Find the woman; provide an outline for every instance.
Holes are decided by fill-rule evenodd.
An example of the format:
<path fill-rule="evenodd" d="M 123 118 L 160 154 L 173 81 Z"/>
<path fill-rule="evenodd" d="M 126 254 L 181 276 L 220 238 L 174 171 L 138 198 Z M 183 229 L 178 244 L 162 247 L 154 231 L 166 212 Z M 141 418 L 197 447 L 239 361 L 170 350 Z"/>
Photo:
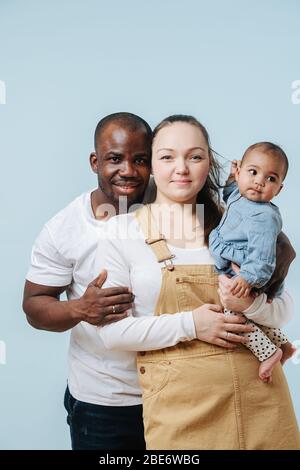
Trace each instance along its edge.
<path fill-rule="evenodd" d="M 236 324 L 230 319 L 228 325 L 221 309 L 218 294 L 218 280 L 207 245 L 209 232 L 219 223 L 220 209 L 216 201 L 217 188 L 216 184 L 217 168 L 213 158 L 206 129 L 194 118 L 187 116 L 173 116 L 164 120 L 154 131 L 152 168 L 157 188 L 156 202 L 131 214 L 117 216 L 107 223 L 107 238 L 100 243 L 96 259 L 95 272 L 104 267 L 109 271 L 107 285 L 130 285 L 135 295 L 135 310 L 132 316 L 115 324 L 98 329 L 98 334 L 107 348 L 117 351 L 133 351 L 139 351 L 137 361 L 139 378 L 143 393 L 145 435 L 147 449 L 299 449 L 299 434 L 287 385 L 280 364 L 275 368 L 272 385 L 265 384 L 257 378 L 257 362 L 250 352 L 239 344 L 245 342 L 237 333 L 252 327 Z M 279 327 L 290 317 L 290 297 L 285 291 L 280 298 L 261 307 L 261 299 L 248 298 L 227 300 L 227 307 L 240 311 L 251 310 L 252 319 L 259 322 L 260 316 L 269 317 L 268 326 Z M 137 374 L 127 362 L 127 370 L 119 384 L 118 398 L 122 395 L 138 399 Z M 197 202 L 204 204 L 205 226 L 197 207 Z M 174 334 L 181 329 L 182 335 Z M 257 301 L 260 308 L 256 310 Z"/>

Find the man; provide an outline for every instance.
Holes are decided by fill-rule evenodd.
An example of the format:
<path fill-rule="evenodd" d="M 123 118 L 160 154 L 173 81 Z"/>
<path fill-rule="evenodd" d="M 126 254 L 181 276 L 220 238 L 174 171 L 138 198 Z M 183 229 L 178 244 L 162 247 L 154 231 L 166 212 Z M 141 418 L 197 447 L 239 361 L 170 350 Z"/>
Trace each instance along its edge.
<path fill-rule="evenodd" d="M 101 232 L 105 225 L 104 214 L 112 208 L 119 214 L 119 203 L 122 196 L 126 196 L 127 208 L 133 204 L 142 202 L 150 174 L 151 144 L 151 128 L 142 118 L 129 113 L 116 113 L 106 117 L 98 123 L 95 133 L 95 151 L 90 156 L 91 167 L 98 177 L 98 189 L 80 196 L 47 223 L 36 240 L 32 253 L 32 259 L 25 286 L 23 308 L 32 327 L 57 332 L 72 329 L 69 353 L 69 372 L 68 385 L 65 396 L 65 404 L 68 414 L 73 449 L 144 449 L 142 413 L 139 396 L 129 401 L 127 405 L 113 406 L 107 401 L 107 395 L 114 392 L 110 387 L 110 377 L 117 372 L 112 370 L 115 354 L 122 354 L 121 358 L 126 364 L 126 353 L 106 352 L 101 349 L 95 326 L 102 325 L 125 318 L 127 310 L 132 307 L 133 297 L 127 287 L 100 289 L 106 278 L 105 271 L 87 286 L 92 271 L 93 259 Z M 178 327 L 174 334 L 181 338 L 193 339 L 183 327 Z M 287 267 L 294 256 L 291 249 L 285 253 Z M 67 292 L 68 301 L 59 301 L 60 293 Z M 235 331 L 245 331 L 245 325 L 235 325 Z M 120 376 L 120 385 L 122 388 L 122 376 Z"/>
<path fill-rule="evenodd" d="M 61 332 L 72 328 L 69 355 L 69 364 L 70 370 L 68 384 L 71 392 L 67 389 L 65 397 L 65 403 L 68 413 L 73 448 L 82 449 L 144 448 L 141 405 L 115 408 L 101 405 L 101 398 L 97 394 L 98 381 L 103 380 L 103 374 L 99 376 L 98 363 L 101 359 L 101 351 L 97 350 L 98 342 L 94 325 L 101 325 L 124 318 L 127 310 L 132 307 L 132 295 L 127 287 L 100 289 L 106 278 L 105 272 L 87 286 L 91 277 L 93 259 L 100 233 L 105 222 L 96 218 L 102 208 L 110 204 L 119 213 L 119 196 L 126 196 L 128 205 L 142 202 L 150 175 L 152 131 L 149 125 L 142 119 L 130 113 L 117 113 L 100 120 L 95 132 L 95 151 L 89 156 L 92 169 L 98 176 L 98 188 L 94 191 L 81 195 L 46 224 L 37 239 L 32 254 L 32 259 L 25 286 L 23 307 L 29 322 L 33 327 L 50 331 Z M 59 301 L 60 293 L 67 291 L 68 301 Z M 83 442 L 87 433 L 88 442 Z"/>

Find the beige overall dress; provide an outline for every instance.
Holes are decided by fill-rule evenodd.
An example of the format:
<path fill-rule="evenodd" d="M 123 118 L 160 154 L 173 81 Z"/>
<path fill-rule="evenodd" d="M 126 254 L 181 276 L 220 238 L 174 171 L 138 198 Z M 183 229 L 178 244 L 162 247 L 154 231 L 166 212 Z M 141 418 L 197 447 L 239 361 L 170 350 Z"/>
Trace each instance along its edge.
<path fill-rule="evenodd" d="M 258 378 L 259 363 L 250 351 L 241 345 L 232 351 L 197 340 L 178 343 L 178 345 L 160 350 L 138 353 L 137 364 L 140 383 L 143 393 L 143 407 L 146 445 L 148 449 L 299 449 L 299 432 L 287 384 L 280 364 L 274 368 L 272 384 L 266 384 Z M 220 304 L 217 292 L 218 278 L 212 265 L 173 265 L 171 254 L 165 241 L 155 226 L 148 205 L 136 212 L 137 219 L 145 235 L 146 241 L 155 253 L 158 262 L 163 263 L 161 289 L 155 311 L 156 315 L 192 310 L 206 303 Z"/>

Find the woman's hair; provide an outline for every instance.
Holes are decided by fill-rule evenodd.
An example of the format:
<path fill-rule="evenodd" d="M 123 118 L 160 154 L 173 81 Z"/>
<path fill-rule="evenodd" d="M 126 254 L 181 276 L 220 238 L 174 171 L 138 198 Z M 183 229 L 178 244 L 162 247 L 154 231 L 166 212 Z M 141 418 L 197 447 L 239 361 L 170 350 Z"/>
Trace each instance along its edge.
<path fill-rule="evenodd" d="M 178 115 L 171 115 L 160 122 L 153 130 L 153 142 L 160 129 L 177 122 L 183 122 L 197 127 L 202 133 L 207 143 L 210 162 L 210 170 L 206 181 L 203 187 L 198 194 L 197 199 L 197 204 L 204 204 L 204 220 L 205 224 L 204 231 L 205 241 L 208 245 L 208 237 L 211 231 L 219 224 L 222 214 L 222 208 L 220 204 L 220 199 L 219 190 L 222 186 L 220 182 L 220 176 L 221 166 L 215 158 L 211 149 L 209 136 L 205 127 L 193 116 L 177 114 Z"/>

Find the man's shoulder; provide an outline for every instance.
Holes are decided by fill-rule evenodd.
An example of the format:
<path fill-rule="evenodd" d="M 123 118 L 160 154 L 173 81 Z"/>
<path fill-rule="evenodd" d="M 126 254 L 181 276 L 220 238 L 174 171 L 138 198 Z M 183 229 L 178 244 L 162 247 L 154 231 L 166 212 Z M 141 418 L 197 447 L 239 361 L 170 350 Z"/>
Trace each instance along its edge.
<path fill-rule="evenodd" d="M 117 215 L 112 217 L 107 221 L 106 225 L 109 229 L 114 230 L 126 229 L 128 226 L 136 223 L 135 211 L 127 213 Z"/>
<path fill-rule="evenodd" d="M 121 214 L 111 217 L 105 224 L 102 229 L 101 234 L 99 231 L 99 239 L 108 239 L 111 243 L 114 239 L 120 246 L 124 241 L 127 248 L 128 247 L 127 243 L 138 238 L 140 238 L 139 233 L 140 232 L 136 217 L 135 216 L 135 212 L 136 211 L 132 212 Z"/>
<path fill-rule="evenodd" d="M 44 227 L 54 242 L 62 241 L 69 237 L 71 237 L 69 241 L 75 237 L 84 230 L 87 230 L 91 216 L 88 211 L 88 207 L 91 191 L 83 193 L 74 199 L 66 206 L 57 213 L 49 220 L 45 223 Z"/>
<path fill-rule="evenodd" d="M 78 220 L 78 214 L 81 214 L 85 212 L 88 199 L 91 193 L 90 191 L 81 194 L 74 199 L 47 221 L 45 225 L 49 228 L 52 227 L 57 226 L 57 224 L 65 223 L 67 220 L 72 221 L 76 224 Z"/>

